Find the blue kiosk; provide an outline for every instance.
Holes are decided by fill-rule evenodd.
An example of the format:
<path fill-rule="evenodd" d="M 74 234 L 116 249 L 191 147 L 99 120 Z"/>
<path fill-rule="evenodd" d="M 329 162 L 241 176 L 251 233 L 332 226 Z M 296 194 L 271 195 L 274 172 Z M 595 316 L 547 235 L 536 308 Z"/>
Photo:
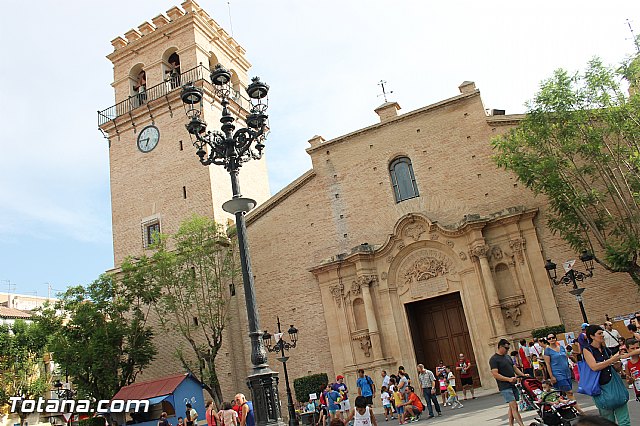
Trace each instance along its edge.
<path fill-rule="evenodd" d="M 111 400 L 149 400 L 149 412 L 112 413 L 112 419 L 117 421 L 119 426 L 129 425 L 144 426 L 157 426 L 161 413 L 166 411 L 168 421 L 173 426 L 177 426 L 177 417 L 185 417 L 186 403 L 191 403 L 192 407 L 198 412 L 197 424 L 206 424 L 202 384 L 189 373 L 170 376 L 150 381 L 136 383 L 123 387 Z"/>

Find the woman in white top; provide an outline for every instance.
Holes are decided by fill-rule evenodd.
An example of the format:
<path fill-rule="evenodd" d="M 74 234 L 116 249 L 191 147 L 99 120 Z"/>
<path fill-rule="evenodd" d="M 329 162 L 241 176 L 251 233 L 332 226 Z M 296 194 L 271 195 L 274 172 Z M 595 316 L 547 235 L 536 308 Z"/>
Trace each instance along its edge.
<path fill-rule="evenodd" d="M 350 410 L 349 414 L 343 423 L 348 424 L 353 418 L 354 420 L 353 426 L 377 426 L 377 422 L 372 410 L 368 407 L 366 398 L 362 396 L 358 396 L 355 400 L 355 408 Z"/>

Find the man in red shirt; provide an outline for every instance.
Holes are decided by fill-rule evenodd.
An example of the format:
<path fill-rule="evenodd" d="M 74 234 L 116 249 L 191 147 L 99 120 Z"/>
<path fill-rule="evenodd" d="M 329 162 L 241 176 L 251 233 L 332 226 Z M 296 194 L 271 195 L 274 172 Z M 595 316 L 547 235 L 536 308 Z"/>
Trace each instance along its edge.
<path fill-rule="evenodd" d="M 460 353 L 456 366 L 456 370 L 460 372 L 461 383 L 465 400 L 467 400 L 467 390 L 470 390 L 472 399 L 476 398 L 474 394 L 473 379 L 471 372 L 471 362 L 467 359 L 466 359 L 464 354 Z"/>
<path fill-rule="evenodd" d="M 532 378 L 534 375 L 533 369 L 527 352 L 527 343 L 525 339 L 521 339 L 520 342 L 519 355 L 523 369 L 524 374 L 528 375 Z"/>
<path fill-rule="evenodd" d="M 396 406 L 405 406 L 405 411 L 403 417 L 403 422 L 408 420 L 413 421 L 417 421 L 424 408 L 424 407 L 419 397 L 415 394 L 413 386 L 407 386 L 407 401 Z"/>

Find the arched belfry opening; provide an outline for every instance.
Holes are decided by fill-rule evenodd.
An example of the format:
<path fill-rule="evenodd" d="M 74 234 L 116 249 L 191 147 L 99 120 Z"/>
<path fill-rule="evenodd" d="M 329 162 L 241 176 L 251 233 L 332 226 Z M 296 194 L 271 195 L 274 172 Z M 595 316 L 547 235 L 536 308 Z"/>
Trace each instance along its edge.
<path fill-rule="evenodd" d="M 131 68 L 129 75 L 130 97 L 134 103 L 133 107 L 139 106 L 146 102 L 147 97 L 146 93 L 147 85 L 146 76 L 146 72 L 144 68 L 144 64 L 140 63 Z"/>
<path fill-rule="evenodd" d="M 163 72 L 164 80 L 167 84 L 167 88 L 171 90 L 178 88 L 181 84 L 181 66 L 180 57 L 177 52 L 177 48 L 172 48 L 167 50 L 163 56 Z"/>
<path fill-rule="evenodd" d="M 220 63 L 218 58 L 213 52 L 209 52 L 209 58 L 208 67 L 210 71 L 214 69 L 216 64 Z"/>
<path fill-rule="evenodd" d="M 231 83 L 233 91 L 232 95 L 234 99 L 238 100 L 240 98 L 241 94 L 241 89 L 242 87 L 239 76 L 235 70 L 232 69 L 230 70 L 231 74 Z"/>

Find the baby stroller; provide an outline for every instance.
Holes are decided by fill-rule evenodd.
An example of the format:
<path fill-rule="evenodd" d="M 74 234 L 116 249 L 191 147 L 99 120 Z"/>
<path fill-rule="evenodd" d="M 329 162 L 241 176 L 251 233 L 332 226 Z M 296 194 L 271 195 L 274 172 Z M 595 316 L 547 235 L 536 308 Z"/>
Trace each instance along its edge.
<path fill-rule="evenodd" d="M 555 394 L 565 396 L 564 392 L 555 390 L 546 394 L 543 401 L 539 396 L 543 393 L 542 384 L 539 380 L 532 378 L 526 378 L 516 385 L 523 399 L 530 405 L 534 407 L 538 415 L 535 422 L 530 424 L 530 426 L 569 426 L 578 419 L 578 413 L 575 407 L 576 401 L 570 401 L 561 403 L 548 401 Z"/>

